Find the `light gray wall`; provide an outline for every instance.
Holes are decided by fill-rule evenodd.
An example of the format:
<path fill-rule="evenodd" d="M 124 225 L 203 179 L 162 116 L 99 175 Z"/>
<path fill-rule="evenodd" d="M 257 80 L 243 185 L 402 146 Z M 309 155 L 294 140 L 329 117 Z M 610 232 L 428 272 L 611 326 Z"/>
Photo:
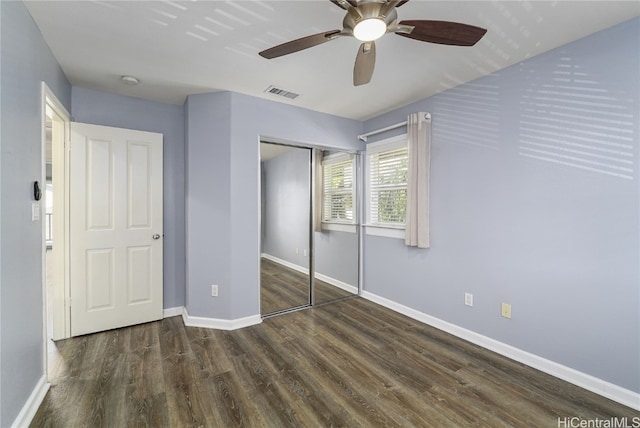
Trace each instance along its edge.
<path fill-rule="evenodd" d="M 1 114 L 0 155 L 0 281 L 0 427 L 10 426 L 25 403 L 43 373 L 43 354 L 42 235 L 42 222 L 31 222 L 32 184 L 37 180 L 43 184 L 41 138 L 42 116 L 41 81 L 46 81 L 49 87 L 69 111 L 71 100 L 71 87 L 22 2 L 0 1 L 0 63 L 0 110 Z"/>
<path fill-rule="evenodd" d="M 264 194 L 263 199 L 263 252 L 294 264 L 309 269 L 310 200 L 310 149 L 295 148 L 263 163 Z"/>
<path fill-rule="evenodd" d="M 639 185 L 640 19 L 636 19 L 531 59 L 517 65 L 366 122 L 367 131 L 405 120 L 408 112 L 431 111 L 433 118 L 433 135 L 431 181 L 431 249 L 410 249 L 400 240 L 366 236 L 364 290 L 639 393 L 640 389 Z M 500 318 L 500 302 L 512 303 L 512 320 Z M 464 292 L 474 293 L 474 308 L 463 305 Z"/>
<path fill-rule="evenodd" d="M 184 306 L 185 302 L 185 157 L 184 130 L 184 106 L 174 105 L 150 101 L 77 87 L 72 87 L 72 115 L 74 121 L 93 124 L 162 133 L 164 137 L 163 150 L 163 184 L 164 236 L 163 240 L 164 260 L 164 308 Z"/>
<path fill-rule="evenodd" d="M 259 163 L 259 146 L 260 136 L 276 137 L 287 141 L 347 149 L 360 149 L 362 145 L 355 136 L 362 132 L 362 122 L 355 121 L 236 93 L 227 92 L 190 96 L 187 102 L 187 160 L 188 194 L 187 205 L 188 214 L 187 246 L 188 250 L 187 281 L 187 308 L 190 314 L 211 318 L 236 319 L 259 314 L 259 218 L 260 214 Z M 197 176 L 206 181 L 208 192 L 201 192 L 195 199 L 193 179 Z M 220 297 L 211 299 L 209 288 L 211 278 L 220 278 Z M 217 211 L 219 222 L 212 229 L 209 216 L 194 214 L 198 212 L 207 213 Z M 199 261 L 191 261 L 195 253 Z M 214 195 L 224 197 L 221 202 Z M 220 162 L 214 167 L 211 162 Z"/>

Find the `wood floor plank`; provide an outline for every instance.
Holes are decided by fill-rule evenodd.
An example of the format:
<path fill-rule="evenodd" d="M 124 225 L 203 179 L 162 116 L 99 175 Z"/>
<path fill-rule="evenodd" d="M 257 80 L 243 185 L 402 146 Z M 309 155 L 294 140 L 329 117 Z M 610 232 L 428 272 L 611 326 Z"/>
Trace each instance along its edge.
<path fill-rule="evenodd" d="M 337 409 L 338 405 L 331 409 L 327 408 L 325 401 L 312 392 L 321 385 L 311 383 L 309 378 L 302 372 L 296 369 L 297 362 L 289 356 L 278 352 L 279 344 L 272 341 L 270 336 L 266 336 L 258 327 L 244 329 L 240 334 L 244 339 L 248 354 L 257 356 L 270 373 L 278 373 L 276 379 L 283 388 L 285 398 L 290 402 L 299 403 L 293 407 L 294 412 L 302 414 L 304 421 L 316 420 L 324 425 L 335 426 L 344 426 L 345 422 L 340 416 L 346 413 Z M 303 406 L 299 405 L 300 401 L 304 402 Z"/>
<path fill-rule="evenodd" d="M 168 318 L 157 322 L 56 342 L 58 359 L 51 387 L 31 423 L 31 427 L 155 427 L 253 427 L 264 428 L 303 427 L 529 427 L 558 426 L 558 418 L 575 416 L 583 419 L 640 418 L 640 412 L 631 409 L 360 298 L 355 298 L 263 320 L 262 324 L 235 331 L 220 331 L 183 326 L 181 317 Z"/>

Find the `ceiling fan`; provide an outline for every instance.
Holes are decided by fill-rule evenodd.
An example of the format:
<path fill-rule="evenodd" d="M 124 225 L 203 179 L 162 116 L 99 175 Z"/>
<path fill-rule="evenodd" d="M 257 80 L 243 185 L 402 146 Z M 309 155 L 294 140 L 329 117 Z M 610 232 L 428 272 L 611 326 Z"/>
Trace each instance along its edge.
<path fill-rule="evenodd" d="M 359 48 L 354 67 L 353 76 L 353 85 L 358 86 L 369 83 L 373 74 L 376 54 L 375 41 L 387 33 L 392 32 L 401 36 L 420 41 L 449 45 L 464 46 L 473 46 L 483 37 L 487 30 L 479 27 L 455 22 L 427 20 L 406 20 L 397 22 L 398 15 L 396 9 L 410 0 L 329 0 L 346 11 L 342 30 L 337 29 L 316 34 L 293 40 L 265 50 L 258 54 L 264 58 L 271 59 L 299 51 L 345 36 L 354 37 L 363 42 Z"/>

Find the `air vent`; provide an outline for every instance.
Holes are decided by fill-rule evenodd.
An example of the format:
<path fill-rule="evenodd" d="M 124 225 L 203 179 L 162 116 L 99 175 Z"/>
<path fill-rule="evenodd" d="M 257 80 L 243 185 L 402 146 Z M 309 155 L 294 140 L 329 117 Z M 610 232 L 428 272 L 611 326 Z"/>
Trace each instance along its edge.
<path fill-rule="evenodd" d="M 264 92 L 269 93 L 287 98 L 292 100 L 297 98 L 300 95 L 295 93 L 281 89 L 272 85 L 267 88 Z"/>

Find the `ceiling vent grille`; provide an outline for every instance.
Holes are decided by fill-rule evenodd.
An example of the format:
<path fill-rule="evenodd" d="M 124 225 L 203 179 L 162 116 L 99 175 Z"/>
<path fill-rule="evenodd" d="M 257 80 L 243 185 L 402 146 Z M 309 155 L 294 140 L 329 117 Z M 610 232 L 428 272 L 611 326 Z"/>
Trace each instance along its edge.
<path fill-rule="evenodd" d="M 275 86 L 271 85 L 264 92 L 284 97 L 292 100 L 296 99 L 299 95 L 299 94 L 284 90 Z"/>

